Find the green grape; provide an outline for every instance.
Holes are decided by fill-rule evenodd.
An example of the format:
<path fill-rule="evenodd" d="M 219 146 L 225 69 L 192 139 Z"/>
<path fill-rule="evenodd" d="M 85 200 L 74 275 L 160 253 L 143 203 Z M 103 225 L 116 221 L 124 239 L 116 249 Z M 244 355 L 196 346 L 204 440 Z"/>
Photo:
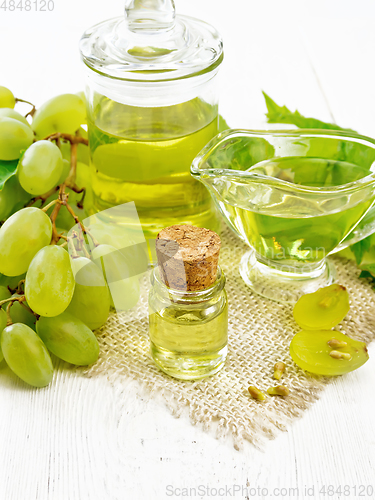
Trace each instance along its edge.
<path fill-rule="evenodd" d="M 319 330 L 332 328 L 340 323 L 347 314 L 350 308 L 349 301 L 349 294 L 344 286 L 338 284 L 334 284 L 327 287 L 321 288 L 315 292 L 310 294 L 306 294 L 301 297 L 294 306 L 293 313 L 295 320 L 301 328 L 308 330 Z"/>
<path fill-rule="evenodd" d="M 123 227 L 112 224 L 108 224 L 104 223 L 94 216 L 91 216 L 89 228 L 91 233 L 100 244 L 104 243 L 112 246 L 122 253 L 133 275 L 139 275 L 147 271 L 148 267 L 148 261 L 147 246 L 144 240 L 144 234 L 140 231 L 138 235 L 136 232 L 127 232 Z"/>
<path fill-rule="evenodd" d="M 4 160 L 7 161 L 19 159 L 22 151 L 27 149 L 33 142 L 34 137 L 33 132 L 30 126 L 20 122 L 21 121 L 11 118 L 5 118 L 0 118 L 0 160 Z"/>
<path fill-rule="evenodd" d="M 11 118 L 17 120 L 26 125 L 30 128 L 30 125 L 26 118 L 22 115 L 13 109 L 11 108 L 0 108 L 0 119 L 5 118 Z"/>
<path fill-rule="evenodd" d="M 1 86 L 0 87 L 0 108 L 14 108 L 16 102 L 13 94 L 8 88 Z"/>
<path fill-rule="evenodd" d="M 80 257 L 72 260 L 72 266 L 75 276 L 76 284 L 74 294 L 72 300 L 66 311 L 83 321 L 92 331 L 102 326 L 108 319 L 110 307 L 110 297 L 109 290 L 102 273 L 98 267 L 89 259 L 84 257 Z"/>
<path fill-rule="evenodd" d="M 81 98 L 74 94 L 62 94 L 51 99 L 44 103 L 36 112 L 33 119 L 32 127 L 38 138 L 44 138 L 56 132 L 70 134 L 74 134 L 86 120 L 86 112 L 85 105 Z"/>
<path fill-rule="evenodd" d="M 14 373 L 24 381 L 29 384 L 36 387 L 43 387 L 47 385 L 51 382 L 53 374 L 53 367 L 51 359 L 47 349 L 40 337 L 30 328 L 26 325 L 20 323 L 16 323 L 5 328 L 2 333 L 1 338 L 1 346 L 4 357 L 8 365 Z"/>
<path fill-rule="evenodd" d="M 9 286 L 9 289 L 13 290 L 17 289 L 18 285 L 21 280 L 25 279 L 25 274 L 24 274 L 17 276 L 11 276 L 13 277 L 2 275 L 4 274 L 0 274 L 0 286 L 8 288 Z"/>
<path fill-rule="evenodd" d="M 77 157 L 78 161 L 87 165 L 87 167 L 90 163 L 90 157 L 89 148 L 87 145 L 83 144 L 79 144 L 77 150 Z M 83 134 L 81 131 L 80 135 L 86 139 L 88 134 L 85 130 Z"/>
<path fill-rule="evenodd" d="M 12 176 L 0 192 L 0 221 L 2 221 L 8 218 L 12 210 L 13 206 L 13 195 L 12 190 L 8 188 L 8 186 L 9 182 L 14 178 Z"/>
<path fill-rule="evenodd" d="M 79 189 L 83 189 L 90 185 L 90 173 L 88 165 L 81 162 L 77 162 L 76 171 L 76 176 L 75 183 Z M 75 204 L 82 200 L 83 193 L 77 193 L 70 189 L 66 189 L 69 194 L 69 204 Z M 70 162 L 69 167 L 70 169 Z"/>
<path fill-rule="evenodd" d="M 70 171 L 70 163 L 68 160 L 64 159 L 63 160 L 63 166 L 61 174 L 59 179 L 58 184 L 59 185 L 64 183 L 68 176 Z M 56 196 L 57 198 L 57 193 Z"/>
<path fill-rule="evenodd" d="M 50 243 L 52 235 L 52 224 L 50 218 L 42 210 L 32 207 L 27 207 L 13 214 L 3 225 L 0 229 L 0 273 L 10 276 L 17 276 L 27 271 L 32 260 L 38 251 Z"/>
<path fill-rule="evenodd" d="M 56 145 L 49 141 L 41 140 L 31 145 L 26 151 L 20 161 L 18 167 L 18 177 L 20 184 L 25 191 L 35 196 L 40 195 L 49 191 L 57 185 L 62 174 L 63 168 L 63 162 L 60 150 Z"/>
<path fill-rule="evenodd" d="M 100 220 L 95 215 L 90 218 L 90 231 L 96 239 L 100 244 L 108 244 L 119 250 L 135 243 L 132 238 L 129 231 L 128 233 L 123 227 L 118 226 L 114 224 L 109 224 Z"/>
<path fill-rule="evenodd" d="M 25 324 L 34 330 L 35 330 L 36 318 L 33 314 L 24 307 L 17 301 L 13 303 L 10 309 L 10 316 L 13 323 L 21 323 Z M 14 293 L 12 297 L 19 297 L 20 295 Z M 23 302 L 24 306 L 28 306 L 27 302 Z"/>
<path fill-rule="evenodd" d="M 1 335 L 3 330 L 6 328 L 7 324 L 7 316 L 6 312 L 2 309 L 0 309 L 0 341 L 1 339 Z M 1 340 L 0 343 L 0 364 L 4 359 L 1 347 Z"/>
<path fill-rule="evenodd" d="M 292 340 L 290 346 L 290 353 L 293 360 L 300 368 L 309 372 L 320 375 L 332 376 L 345 374 L 358 368 L 364 364 L 369 358 L 365 343 L 354 340 L 340 332 L 333 330 L 317 330 L 311 331 L 303 330 L 295 335 Z M 335 348 L 328 344 L 334 339 L 347 344 L 342 347 Z M 345 355 L 350 359 L 337 359 L 331 356 L 332 351 Z"/>
<path fill-rule="evenodd" d="M 32 197 L 22 189 L 15 174 L 9 178 L 7 180 L 3 187 L 0 191 L 0 221 L 7 219 L 13 213 L 17 210 L 23 207 Z"/>
<path fill-rule="evenodd" d="M 82 162 L 78 161 L 77 163 L 76 176 L 76 184 L 80 189 L 85 188 L 87 188 L 90 184 L 90 169 L 88 165 Z M 82 193 L 75 193 L 78 199 L 82 199 Z"/>
<path fill-rule="evenodd" d="M 0 286 L 0 302 L 7 299 L 11 297 L 12 295 L 8 288 L 4 286 Z M 4 306 L 7 304 L 4 304 L 2 307 L 4 310 Z"/>
<path fill-rule="evenodd" d="M 51 318 L 40 317 L 37 323 L 37 333 L 51 352 L 64 361 L 80 366 L 92 364 L 97 361 L 99 354 L 99 345 L 95 336 L 88 326 L 85 325 L 82 321 L 71 314 L 65 312 L 55 317 Z"/>
<path fill-rule="evenodd" d="M 111 298 L 111 305 L 115 308 L 117 312 L 130 309 L 137 304 L 140 296 L 140 287 L 138 278 L 134 276 L 129 277 L 129 267 L 121 252 L 112 246 L 103 244 L 96 247 L 92 252 L 92 259 L 102 270 L 109 287 Z"/>
<path fill-rule="evenodd" d="M 5 311 L 6 310 L 0 309 L 0 335 L 1 337 L 1 333 L 7 325 L 7 315 Z M 0 360 L 1 362 L 1 358 Z"/>
<path fill-rule="evenodd" d="M 61 314 L 68 306 L 73 296 L 75 284 L 73 273 L 71 267 L 69 254 L 61 247 L 53 245 L 42 248 L 35 256 L 30 265 L 26 275 L 25 288 L 25 293 L 26 299 L 29 305 L 34 312 L 42 316 L 51 317 Z"/>

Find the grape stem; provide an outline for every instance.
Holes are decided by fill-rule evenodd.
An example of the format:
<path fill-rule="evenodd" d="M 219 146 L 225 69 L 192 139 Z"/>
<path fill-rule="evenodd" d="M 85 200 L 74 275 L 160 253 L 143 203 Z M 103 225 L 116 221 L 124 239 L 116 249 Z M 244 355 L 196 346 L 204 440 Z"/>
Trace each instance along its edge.
<path fill-rule="evenodd" d="M 81 200 L 77 202 L 77 207 L 81 209 L 85 208 L 84 207 L 84 202 L 86 194 L 86 188 L 81 188 L 83 189 L 79 192 L 82 192 L 83 194 Z"/>
<path fill-rule="evenodd" d="M 48 204 L 44 207 L 40 209 L 44 212 L 47 212 L 49 208 L 50 208 L 56 204 L 57 202 L 58 204 L 58 200 L 56 199 L 57 200 L 53 200 Z"/>
<path fill-rule="evenodd" d="M 83 139 L 79 135 L 78 130 L 75 135 L 76 136 L 72 136 L 73 140 L 71 143 L 71 157 L 70 161 L 71 167 L 67 178 L 64 183 L 67 187 L 71 189 L 78 194 L 83 192 L 83 196 L 79 204 L 79 208 L 83 208 L 83 203 L 86 191 L 85 192 L 85 188 L 81 188 L 77 186 L 76 182 L 77 160 L 77 154 L 78 142 L 74 139 Z M 88 146 L 88 140 L 87 143 Z"/>
<path fill-rule="evenodd" d="M 52 234 L 51 245 L 57 244 L 60 238 L 60 236 L 57 230 L 56 225 L 56 220 L 61 208 L 62 204 L 66 204 L 66 199 L 67 201 L 68 196 L 65 192 L 65 186 L 66 185 L 62 184 L 59 189 L 59 196 L 57 200 L 54 200 L 54 209 L 51 213 L 50 218 L 52 222 Z"/>
<path fill-rule="evenodd" d="M 32 311 L 29 307 L 22 303 L 26 300 L 25 295 L 22 295 L 18 297 L 11 297 L 7 299 L 0 301 L 0 307 L 5 304 L 8 303 L 8 305 L 6 309 L 7 317 L 7 326 L 9 326 L 13 324 L 12 320 L 10 316 L 10 310 L 12 306 L 15 302 L 19 302 L 21 306 L 25 308 L 34 315 L 34 316 L 39 317 L 37 314 Z"/>
<path fill-rule="evenodd" d="M 99 246 L 99 243 L 92 234 L 89 229 L 85 227 L 73 210 L 69 204 L 65 204 L 67 209 L 74 219 L 76 223 L 80 226 L 82 238 L 79 238 L 78 233 L 77 236 L 78 240 L 80 241 L 82 250 L 83 250 L 86 255 L 86 257 L 90 258 L 90 256 L 86 248 L 84 235 L 86 235 L 90 237 L 95 247 Z"/>
<path fill-rule="evenodd" d="M 25 301 L 19 301 L 20 305 L 26 310 L 30 313 L 33 314 L 37 319 L 41 318 L 39 317 L 41 316 L 36 313 L 29 307 L 23 302 Z"/>
<path fill-rule="evenodd" d="M 71 189 L 78 194 L 83 192 L 83 196 L 79 204 L 79 208 L 83 208 L 83 203 L 85 195 L 85 188 L 81 188 L 76 185 L 77 156 L 77 149 L 79 144 L 83 144 L 88 146 L 88 140 L 84 138 L 79 135 L 79 131 L 77 131 L 75 135 L 60 133 L 55 133 L 49 136 L 47 136 L 44 140 L 56 141 L 58 145 L 61 139 L 70 142 L 71 148 L 71 154 L 70 163 L 71 165 L 69 173 L 64 183 L 67 188 Z"/>
<path fill-rule="evenodd" d="M 75 135 L 68 134 L 64 133 L 57 132 L 55 133 L 50 135 L 45 138 L 44 139 L 44 140 L 57 141 L 62 139 L 67 141 L 71 143 L 72 144 L 83 144 L 87 146 L 88 146 L 88 139 L 85 138 L 77 134 Z"/>
<path fill-rule="evenodd" d="M 46 193 L 42 195 L 32 198 L 28 204 L 28 207 L 33 205 L 39 200 L 43 201 L 40 208 L 42 208 L 46 200 L 51 196 L 58 191 L 59 187 L 58 185 L 57 187 L 55 187 Z"/>
<path fill-rule="evenodd" d="M 100 244 L 92 234 L 90 230 L 87 228 L 85 228 L 85 231 L 88 236 L 90 236 L 91 240 L 92 240 L 94 245 L 95 245 L 95 247 L 99 246 Z"/>
<path fill-rule="evenodd" d="M 77 254 L 75 246 L 73 240 L 77 239 L 78 244 L 77 246 L 78 250 L 83 251 L 85 255 L 88 259 L 90 259 L 90 255 L 88 251 L 87 252 L 85 237 L 84 239 L 84 234 L 86 234 L 86 231 L 83 232 L 81 227 L 80 235 L 77 231 L 72 231 L 72 237 L 69 238 L 69 241 L 73 244 L 68 248 L 70 248 L 73 254 L 73 258 L 76 258 L 80 256 Z"/>
<path fill-rule="evenodd" d="M 77 160 L 77 152 L 78 144 L 74 142 L 71 143 L 71 147 L 70 170 L 68 176 L 64 183 L 68 187 L 73 187 L 79 190 L 80 188 L 77 187 L 75 183 L 76 178 Z"/>
<path fill-rule="evenodd" d="M 10 313 L 10 309 L 13 304 L 16 301 L 13 301 L 9 303 L 6 310 L 7 318 L 7 326 L 9 326 L 13 324 L 12 317 L 11 319 Z"/>
<path fill-rule="evenodd" d="M 36 109 L 35 105 L 30 102 L 29 101 L 18 98 L 15 98 L 15 101 L 16 103 L 19 102 L 27 104 L 28 104 L 33 107 L 32 108 L 25 116 L 26 119 L 29 116 L 33 117 L 36 111 Z"/>
<path fill-rule="evenodd" d="M 78 236 L 74 230 L 72 233 L 72 236 L 68 239 L 69 251 L 72 255 L 72 258 L 77 258 L 79 257 L 76 250 L 73 240 Z"/>
<path fill-rule="evenodd" d="M 10 302 L 12 303 L 19 300 L 19 297 L 10 297 L 10 298 L 2 300 L 1 302 L 0 300 L 0 307 L 5 304 Z"/>
<path fill-rule="evenodd" d="M 83 234 L 86 234 L 87 232 L 85 227 L 68 203 L 65 204 L 65 205 L 68 211 L 71 215 L 75 221 L 80 227 Z"/>
<path fill-rule="evenodd" d="M 16 292 L 17 294 L 22 295 L 24 293 L 23 286 L 25 283 L 25 279 L 21 280 L 20 280 L 17 287 Z"/>
<path fill-rule="evenodd" d="M 82 249 L 89 258 L 89 255 L 86 248 L 84 239 L 83 235 L 88 234 L 88 231 L 75 213 L 72 208 L 68 203 L 69 194 L 65 193 L 65 183 L 60 186 L 59 195 L 58 199 L 53 201 L 45 207 L 44 207 L 43 211 L 47 211 L 51 206 L 55 206 L 55 207 L 50 217 L 52 222 L 52 228 L 53 228 L 51 244 L 57 244 L 60 239 L 62 238 L 68 241 L 67 237 L 58 233 L 56 226 L 56 220 L 62 206 L 66 206 L 65 207 L 73 218 L 76 223 L 80 227 L 83 241 L 81 242 L 78 234 L 75 236 L 80 242 Z M 90 235 L 93 240 L 92 234 Z"/>

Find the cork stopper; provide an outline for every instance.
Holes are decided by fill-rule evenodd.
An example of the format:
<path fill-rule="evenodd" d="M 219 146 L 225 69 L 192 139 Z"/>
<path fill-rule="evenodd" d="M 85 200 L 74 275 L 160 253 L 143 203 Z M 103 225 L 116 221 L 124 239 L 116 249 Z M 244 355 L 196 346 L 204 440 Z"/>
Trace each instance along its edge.
<path fill-rule="evenodd" d="M 221 241 L 219 236 L 214 232 L 208 229 L 200 228 L 190 225 L 174 225 L 164 229 L 158 234 L 156 242 L 156 250 L 161 277 L 167 286 L 173 289 L 180 290 L 195 291 L 202 290 L 210 286 L 216 281 L 217 275 L 217 270 Z"/>

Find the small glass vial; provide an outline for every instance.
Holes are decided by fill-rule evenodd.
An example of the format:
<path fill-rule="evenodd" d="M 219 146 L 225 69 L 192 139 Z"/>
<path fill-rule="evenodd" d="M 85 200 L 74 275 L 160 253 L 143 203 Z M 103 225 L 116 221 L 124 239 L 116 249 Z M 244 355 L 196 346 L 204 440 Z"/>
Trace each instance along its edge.
<path fill-rule="evenodd" d="M 153 270 L 149 300 L 149 331 L 151 343 L 151 354 L 156 365 L 167 374 L 179 379 L 188 380 L 200 379 L 217 373 L 224 365 L 227 354 L 228 330 L 228 304 L 225 289 L 225 277 L 218 264 L 220 245 L 220 237 L 212 231 L 187 225 L 177 225 L 166 228 L 159 233 L 156 243 L 156 251 L 159 265 Z"/>

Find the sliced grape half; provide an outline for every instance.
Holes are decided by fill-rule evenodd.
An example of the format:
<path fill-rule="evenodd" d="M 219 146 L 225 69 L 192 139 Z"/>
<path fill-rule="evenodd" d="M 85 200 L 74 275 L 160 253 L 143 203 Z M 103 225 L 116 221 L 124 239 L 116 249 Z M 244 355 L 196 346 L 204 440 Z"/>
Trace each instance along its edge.
<path fill-rule="evenodd" d="M 369 357 L 365 343 L 353 339 L 338 331 L 330 330 L 324 330 L 310 331 L 302 330 L 293 337 L 290 346 L 290 353 L 293 360 L 300 368 L 314 374 L 330 376 L 341 375 L 357 369 L 367 361 Z M 342 346 L 333 349 L 328 343 L 335 338 Z M 334 358 L 331 354 L 332 350 L 337 353 Z"/>
<path fill-rule="evenodd" d="M 349 301 L 349 295 L 347 289 L 343 286 L 338 284 L 334 284 L 327 287 L 321 288 L 313 293 L 303 295 L 297 302 L 294 307 L 293 312 L 294 318 L 300 327 L 307 330 L 315 330 L 330 329 L 339 324 L 347 314 L 350 308 Z"/>

